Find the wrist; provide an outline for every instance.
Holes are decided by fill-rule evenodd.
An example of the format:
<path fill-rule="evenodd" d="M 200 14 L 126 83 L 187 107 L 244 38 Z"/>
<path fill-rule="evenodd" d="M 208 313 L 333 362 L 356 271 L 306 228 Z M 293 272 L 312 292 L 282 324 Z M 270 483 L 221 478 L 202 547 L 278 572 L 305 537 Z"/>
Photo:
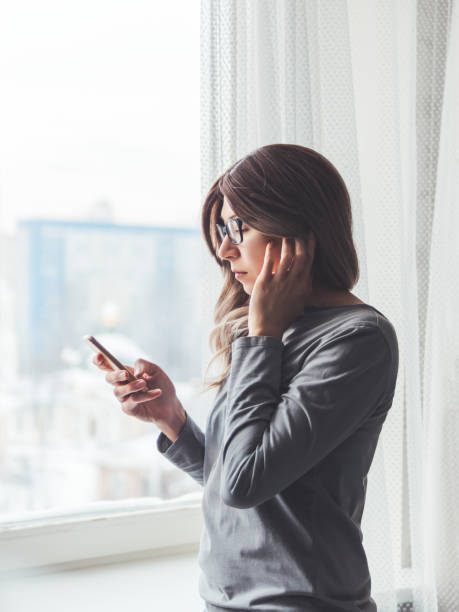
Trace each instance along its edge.
<path fill-rule="evenodd" d="M 173 412 L 170 419 L 166 422 L 163 423 L 159 422 L 156 424 L 163 433 L 172 443 L 175 442 L 179 435 L 186 422 L 187 415 L 180 401 L 177 398 L 177 408 Z"/>

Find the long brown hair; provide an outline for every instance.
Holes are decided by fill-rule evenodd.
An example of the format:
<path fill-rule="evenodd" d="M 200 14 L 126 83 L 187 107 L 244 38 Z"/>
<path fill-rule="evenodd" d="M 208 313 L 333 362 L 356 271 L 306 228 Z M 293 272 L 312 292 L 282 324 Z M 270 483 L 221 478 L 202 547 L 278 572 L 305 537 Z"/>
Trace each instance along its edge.
<path fill-rule="evenodd" d="M 202 230 L 210 252 L 223 271 L 224 284 L 214 309 L 215 328 L 210 333 L 209 342 L 213 355 L 206 369 L 206 375 L 211 364 L 218 358 L 223 358 L 224 369 L 219 376 L 210 381 L 204 380 L 204 392 L 223 383 L 231 369 L 231 344 L 236 338 L 248 335 L 248 316 L 250 296 L 246 294 L 241 284 L 234 278 L 229 262 L 220 258 L 217 253 L 221 242 L 216 230 L 216 224 L 226 197 L 235 213 L 249 226 L 262 233 L 268 238 L 296 237 L 305 240 L 311 230 L 316 238 L 315 256 L 312 266 L 312 276 L 330 288 L 351 290 L 359 279 L 359 265 L 352 235 L 352 215 L 350 197 L 343 179 L 333 164 L 322 155 L 312 149 L 294 144 L 270 144 L 254 150 L 233 164 L 213 183 L 203 203 L 202 216 Z"/>

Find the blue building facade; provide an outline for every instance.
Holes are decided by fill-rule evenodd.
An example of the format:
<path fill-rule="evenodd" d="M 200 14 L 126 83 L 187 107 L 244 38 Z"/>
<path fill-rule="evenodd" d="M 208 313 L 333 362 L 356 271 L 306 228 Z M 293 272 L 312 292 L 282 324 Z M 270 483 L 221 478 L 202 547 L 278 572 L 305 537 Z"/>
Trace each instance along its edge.
<path fill-rule="evenodd" d="M 145 348 L 152 357 L 171 377 L 184 380 L 201 376 L 201 357 L 202 335 L 199 310 L 201 295 L 199 279 L 200 259 L 203 237 L 198 229 L 124 225 L 106 222 L 61 221 L 35 219 L 19 221 L 18 226 L 17 259 L 17 327 L 19 372 L 27 374 L 50 373 L 63 367 L 61 355 L 64 346 L 87 352 L 81 337 L 87 334 L 98 335 L 107 331 L 102 315 L 103 305 L 109 301 L 116 305 L 121 313 L 115 331 Z"/>

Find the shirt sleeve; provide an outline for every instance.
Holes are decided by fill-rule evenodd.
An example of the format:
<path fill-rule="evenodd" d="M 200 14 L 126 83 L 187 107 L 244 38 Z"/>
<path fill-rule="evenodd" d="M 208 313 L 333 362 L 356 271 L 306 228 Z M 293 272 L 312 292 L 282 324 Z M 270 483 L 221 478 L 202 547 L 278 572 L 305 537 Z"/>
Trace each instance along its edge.
<path fill-rule="evenodd" d="M 205 435 L 188 413 L 186 413 L 186 421 L 174 443 L 161 431 L 156 442 L 158 451 L 162 454 L 177 467 L 187 473 L 193 478 L 203 487 L 203 473 L 205 446 Z"/>
<path fill-rule="evenodd" d="M 378 407 L 389 394 L 388 384 L 393 352 L 379 326 L 359 325 L 341 331 L 315 348 L 305 360 L 300 372 L 292 378 L 285 393 L 280 394 L 283 350 L 284 346 L 281 340 L 272 336 L 249 336 L 238 338 L 232 343 L 232 359 L 229 377 L 227 410 L 222 455 L 222 475 L 220 493 L 225 504 L 239 508 L 248 508 L 260 504 L 280 492 L 312 468 L 354 432 Z"/>

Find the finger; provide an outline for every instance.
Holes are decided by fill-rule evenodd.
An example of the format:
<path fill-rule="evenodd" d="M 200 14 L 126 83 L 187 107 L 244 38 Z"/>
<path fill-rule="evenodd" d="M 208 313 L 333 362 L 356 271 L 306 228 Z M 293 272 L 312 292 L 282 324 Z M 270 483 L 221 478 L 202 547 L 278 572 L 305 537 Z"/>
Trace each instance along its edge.
<path fill-rule="evenodd" d="M 295 248 L 294 253 L 296 256 L 301 256 L 305 254 L 306 252 L 305 248 L 304 243 L 300 238 L 295 238 L 294 250 Z"/>
<path fill-rule="evenodd" d="M 280 263 L 278 269 L 279 273 L 286 273 L 292 265 L 292 258 L 293 256 L 291 244 L 289 239 L 283 236 L 282 242 Z"/>
<path fill-rule="evenodd" d="M 299 238 L 295 240 L 294 271 L 288 274 L 292 274 L 292 278 L 296 283 L 298 279 L 306 279 L 308 286 L 310 286 L 311 280 L 311 273 L 314 256 L 314 237 L 311 231 L 311 233 L 306 240 Z"/>
<path fill-rule="evenodd" d="M 308 254 L 308 249 L 307 249 L 305 241 L 296 237 L 294 245 L 294 263 L 301 262 L 301 267 L 304 267 L 304 261 Z"/>
<path fill-rule="evenodd" d="M 288 258 L 287 271 L 292 278 L 296 273 L 301 273 L 304 269 L 304 258 L 306 254 L 304 247 L 304 243 L 298 238 L 293 238 L 291 242 L 291 246 L 289 260 Z"/>
<path fill-rule="evenodd" d="M 134 393 L 120 401 L 123 411 L 130 414 L 136 407 L 139 404 L 156 399 L 162 395 L 162 389 L 155 389 L 153 390 L 149 390 L 146 392 L 142 392 L 142 391 Z"/>
<path fill-rule="evenodd" d="M 144 372 L 148 372 L 149 374 L 153 375 L 161 369 L 157 365 L 147 361 L 139 357 L 134 364 L 134 368 L 133 372 L 136 377 L 140 377 Z"/>
<path fill-rule="evenodd" d="M 102 353 L 98 353 L 92 360 L 92 364 L 93 363 L 98 367 L 103 370 L 113 370 L 113 368 L 108 363 L 104 357 Z"/>
<path fill-rule="evenodd" d="M 288 272 L 292 272 L 293 269 L 297 270 L 302 267 L 301 260 L 301 252 L 299 252 L 300 239 L 293 238 L 289 240 L 290 246 L 289 250 L 290 256 L 288 267 Z"/>
<path fill-rule="evenodd" d="M 147 390 L 148 388 L 146 381 L 142 380 L 138 380 L 127 384 L 115 384 L 114 393 L 117 398 L 121 399 L 133 393 L 144 390 Z"/>
<path fill-rule="evenodd" d="M 260 274 L 264 278 L 270 279 L 272 277 L 272 273 L 274 262 L 272 255 L 272 242 L 267 242 L 265 249 L 265 254 L 263 266 Z"/>
<path fill-rule="evenodd" d="M 136 404 L 144 403 L 145 402 L 150 401 L 159 397 L 163 394 L 161 389 L 150 389 L 146 391 L 141 391 L 131 394 L 129 400 Z"/>
<path fill-rule="evenodd" d="M 127 371 L 125 370 L 117 370 L 113 371 L 113 370 L 106 374 L 105 378 L 106 382 L 110 383 L 111 384 L 123 382 L 129 380 L 129 375 Z"/>

